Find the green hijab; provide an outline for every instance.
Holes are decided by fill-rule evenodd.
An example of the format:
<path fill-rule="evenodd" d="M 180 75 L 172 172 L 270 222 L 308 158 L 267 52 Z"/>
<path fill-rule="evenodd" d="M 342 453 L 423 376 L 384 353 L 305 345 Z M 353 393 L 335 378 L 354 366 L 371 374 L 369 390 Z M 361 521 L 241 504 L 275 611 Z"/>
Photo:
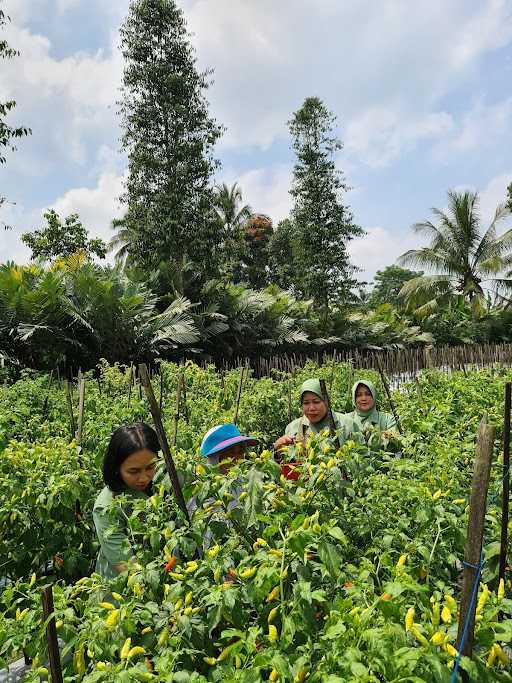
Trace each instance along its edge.
<path fill-rule="evenodd" d="M 302 398 L 304 393 L 309 392 L 313 393 L 319 397 L 322 401 L 324 400 L 321 389 L 320 381 L 318 378 L 314 378 L 305 381 L 302 385 L 300 389 L 300 399 L 302 403 Z"/>
<path fill-rule="evenodd" d="M 352 391 L 352 399 L 356 414 L 360 417 L 363 423 L 368 419 L 372 417 L 377 418 L 377 408 L 376 408 L 378 396 L 376 388 L 374 384 L 369 380 L 358 380 L 353 384 Z M 370 410 L 364 411 L 359 409 L 356 404 L 356 390 L 359 385 L 362 385 L 368 388 L 374 400 L 374 406 Z"/>

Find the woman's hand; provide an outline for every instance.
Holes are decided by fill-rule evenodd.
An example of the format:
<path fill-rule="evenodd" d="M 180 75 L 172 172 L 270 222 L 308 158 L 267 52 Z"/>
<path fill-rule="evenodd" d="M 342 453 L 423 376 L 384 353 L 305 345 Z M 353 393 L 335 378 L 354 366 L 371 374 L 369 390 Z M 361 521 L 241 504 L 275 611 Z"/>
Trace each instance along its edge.
<path fill-rule="evenodd" d="M 276 440 L 276 441 L 273 446 L 275 450 L 278 450 L 283 447 L 294 444 L 295 442 L 295 437 L 294 437 L 287 435 L 285 435 Z"/>

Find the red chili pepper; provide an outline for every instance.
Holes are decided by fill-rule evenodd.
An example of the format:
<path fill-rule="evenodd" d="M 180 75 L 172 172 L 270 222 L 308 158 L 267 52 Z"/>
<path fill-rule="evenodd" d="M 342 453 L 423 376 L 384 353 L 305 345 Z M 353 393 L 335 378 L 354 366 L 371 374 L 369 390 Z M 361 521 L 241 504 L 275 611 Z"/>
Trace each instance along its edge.
<path fill-rule="evenodd" d="M 166 564 L 164 568 L 166 572 L 168 572 L 172 571 L 176 564 L 178 559 L 177 557 L 173 555 L 170 558 Z"/>

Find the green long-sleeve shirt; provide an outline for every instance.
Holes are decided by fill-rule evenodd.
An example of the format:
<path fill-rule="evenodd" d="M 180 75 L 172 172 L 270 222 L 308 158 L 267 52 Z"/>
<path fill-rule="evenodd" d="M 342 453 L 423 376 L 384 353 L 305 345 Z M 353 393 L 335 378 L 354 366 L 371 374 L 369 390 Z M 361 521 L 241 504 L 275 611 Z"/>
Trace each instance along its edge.
<path fill-rule="evenodd" d="M 100 546 L 100 550 L 97 558 L 95 571 L 106 578 L 114 578 L 117 574 L 114 569 L 114 565 L 128 562 L 132 557 L 131 545 L 128 538 L 126 520 L 122 512 L 113 505 L 114 498 L 118 495 L 105 486 L 97 497 L 93 509 L 93 519 Z M 128 489 L 125 493 L 129 499 L 148 498 L 147 493 Z"/>

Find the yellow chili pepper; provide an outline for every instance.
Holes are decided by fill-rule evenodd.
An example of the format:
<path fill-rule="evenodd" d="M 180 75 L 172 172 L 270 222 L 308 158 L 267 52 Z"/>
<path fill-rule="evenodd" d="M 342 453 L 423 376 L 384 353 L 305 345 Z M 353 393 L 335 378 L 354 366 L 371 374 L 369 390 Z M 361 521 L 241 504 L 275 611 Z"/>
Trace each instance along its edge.
<path fill-rule="evenodd" d="M 456 613 L 457 609 L 457 604 L 455 600 L 451 595 L 447 594 L 446 594 L 444 598 L 445 604 L 452 613 Z"/>
<path fill-rule="evenodd" d="M 445 623 L 451 623 L 452 621 L 452 614 L 450 610 L 447 606 L 444 606 L 441 612 L 441 620 Z"/>
<path fill-rule="evenodd" d="M 414 623 L 415 610 L 414 607 L 410 607 L 407 612 L 406 614 L 405 621 L 405 630 L 408 631 L 413 627 Z"/>
<path fill-rule="evenodd" d="M 129 636 L 125 641 L 120 651 L 120 659 L 122 660 L 126 660 L 130 651 L 131 647 L 131 639 Z"/>
<path fill-rule="evenodd" d="M 443 644 L 445 636 L 445 634 L 444 633 L 440 631 L 436 631 L 432 636 L 430 640 L 431 640 L 432 644 L 436 645 L 437 646 Z"/>
<path fill-rule="evenodd" d="M 236 669 L 240 669 L 242 665 L 242 662 L 240 657 L 237 653 L 237 655 L 235 655 L 235 667 Z"/>
<path fill-rule="evenodd" d="M 75 651 L 73 658 L 73 662 L 75 671 L 79 676 L 83 676 L 85 672 L 86 668 L 85 664 L 84 647 L 85 646 L 81 645 L 78 650 Z"/>
<path fill-rule="evenodd" d="M 397 570 L 398 569 L 404 566 L 407 560 L 408 555 L 406 554 L 402 554 L 399 559 L 396 565 Z"/>
<path fill-rule="evenodd" d="M 251 578 L 255 575 L 257 571 L 257 567 L 251 567 L 244 570 L 239 574 L 240 578 L 245 579 Z"/>
<path fill-rule="evenodd" d="M 174 579 L 178 581 L 185 579 L 185 575 L 183 574 L 172 572 L 170 572 L 170 576 Z"/>
<path fill-rule="evenodd" d="M 114 610 L 110 611 L 105 621 L 108 630 L 113 630 L 117 624 L 119 619 L 120 612 L 119 608 Z"/>
<path fill-rule="evenodd" d="M 157 640 L 157 644 L 161 647 L 165 646 L 168 640 L 169 634 L 168 628 L 166 626 L 161 632 Z"/>
<path fill-rule="evenodd" d="M 483 584 L 483 587 L 481 595 L 480 595 L 476 609 L 476 614 L 480 613 L 484 607 L 489 597 L 490 593 L 490 592 L 486 584 Z"/>
<path fill-rule="evenodd" d="M 142 628 L 141 634 L 144 635 L 148 633 L 151 633 L 153 629 L 152 628 L 151 626 L 148 626 L 143 629 Z"/>
<path fill-rule="evenodd" d="M 439 499 L 441 497 L 442 493 L 441 489 L 439 489 L 432 495 L 432 499 L 435 501 Z"/>
<path fill-rule="evenodd" d="M 464 498 L 460 498 L 458 499 L 454 499 L 453 502 L 454 504 L 461 505 L 465 503 L 466 502 Z"/>
<path fill-rule="evenodd" d="M 199 463 L 196 467 L 196 474 L 203 476 L 206 474 L 206 469 L 200 464 Z"/>
<path fill-rule="evenodd" d="M 268 551 L 272 556 L 278 557 L 276 558 L 281 558 L 283 554 L 282 550 L 273 548 Z"/>
<path fill-rule="evenodd" d="M 270 611 L 267 620 L 269 625 L 270 624 L 271 624 L 277 617 L 279 611 L 279 607 L 275 607 Z"/>
<path fill-rule="evenodd" d="M 101 607 L 108 610 L 114 610 L 115 608 L 115 607 L 112 603 L 108 602 L 100 602 L 99 605 Z"/>
<path fill-rule="evenodd" d="M 36 581 L 36 573 L 33 573 L 30 580 L 29 585 L 29 587 L 33 587 Z"/>
<path fill-rule="evenodd" d="M 193 609 L 194 608 L 188 607 L 187 606 L 184 610 L 184 615 L 186 616 L 188 616 L 192 613 Z"/>
<path fill-rule="evenodd" d="M 279 597 L 280 591 L 280 586 L 276 586 L 269 592 L 266 598 L 266 602 L 271 602 L 275 600 Z"/>
<path fill-rule="evenodd" d="M 432 607 L 432 624 L 436 627 L 439 623 L 440 619 L 440 606 L 438 602 L 435 602 Z"/>
<path fill-rule="evenodd" d="M 495 644 L 493 644 L 489 652 L 488 658 L 487 659 L 486 666 L 489 668 L 493 666 L 495 661 L 497 657 L 497 653 L 496 651 Z"/>
<path fill-rule="evenodd" d="M 268 636 L 271 644 L 275 644 L 278 640 L 279 637 L 278 634 L 277 628 L 273 625 L 269 625 Z"/>
<path fill-rule="evenodd" d="M 180 610 L 183 605 L 183 601 L 180 597 L 174 604 L 174 607 L 176 611 Z"/>
<path fill-rule="evenodd" d="M 495 651 L 499 660 L 502 665 L 507 666 L 511 663 L 508 657 L 502 648 L 499 644 L 495 643 Z"/>
<path fill-rule="evenodd" d="M 444 648 L 447 653 L 452 657 L 454 657 L 454 658 L 458 656 L 458 653 L 456 649 L 449 643 L 445 643 Z"/>
<path fill-rule="evenodd" d="M 302 670 L 298 672 L 295 676 L 293 680 L 293 683 L 303 683 L 306 677 L 308 670 L 309 669 L 302 669 Z"/>
<path fill-rule="evenodd" d="M 122 595 L 116 592 L 112 592 L 112 597 L 118 601 L 122 601 L 124 599 Z"/>
<path fill-rule="evenodd" d="M 247 498 L 248 494 L 248 492 L 244 491 L 239 495 L 238 500 L 240 502 L 241 502 Z"/>
<path fill-rule="evenodd" d="M 131 648 L 128 653 L 127 656 L 127 660 L 131 660 L 139 655 L 144 654 L 145 651 L 143 647 L 139 646 L 134 646 L 136 647 Z"/>
<path fill-rule="evenodd" d="M 237 642 L 233 643 L 232 643 L 224 648 L 219 655 L 216 660 L 217 662 L 221 662 L 225 660 L 229 655 L 233 648 L 237 643 Z"/>
<path fill-rule="evenodd" d="M 274 669 L 273 668 L 270 674 L 268 680 L 271 681 L 275 682 L 279 680 L 279 673 Z"/>
<path fill-rule="evenodd" d="M 318 476 L 316 482 L 318 484 L 322 483 L 325 479 L 325 475 L 322 471 Z"/>
<path fill-rule="evenodd" d="M 425 636 L 421 633 L 417 627 L 413 626 L 410 630 L 411 633 L 417 641 L 421 643 L 422 645 L 429 646 L 429 643 Z"/>
<path fill-rule="evenodd" d="M 219 553 L 221 549 L 220 545 L 215 545 L 211 547 L 213 548 L 208 549 L 206 552 L 207 557 L 211 559 L 215 558 Z"/>
<path fill-rule="evenodd" d="M 198 568 L 198 563 L 196 562 L 192 562 L 184 570 L 186 574 L 190 574 L 195 572 Z"/>
<path fill-rule="evenodd" d="M 98 661 L 95 666 L 96 669 L 101 670 L 106 670 L 108 667 L 107 663 L 103 661 Z"/>
<path fill-rule="evenodd" d="M 497 595 L 499 601 L 503 600 L 505 596 L 505 587 L 504 580 L 502 577 L 499 582 L 499 585 Z"/>
<path fill-rule="evenodd" d="M 214 657 L 204 657 L 203 660 L 205 663 L 211 666 L 215 665 L 217 662 L 216 658 Z"/>

